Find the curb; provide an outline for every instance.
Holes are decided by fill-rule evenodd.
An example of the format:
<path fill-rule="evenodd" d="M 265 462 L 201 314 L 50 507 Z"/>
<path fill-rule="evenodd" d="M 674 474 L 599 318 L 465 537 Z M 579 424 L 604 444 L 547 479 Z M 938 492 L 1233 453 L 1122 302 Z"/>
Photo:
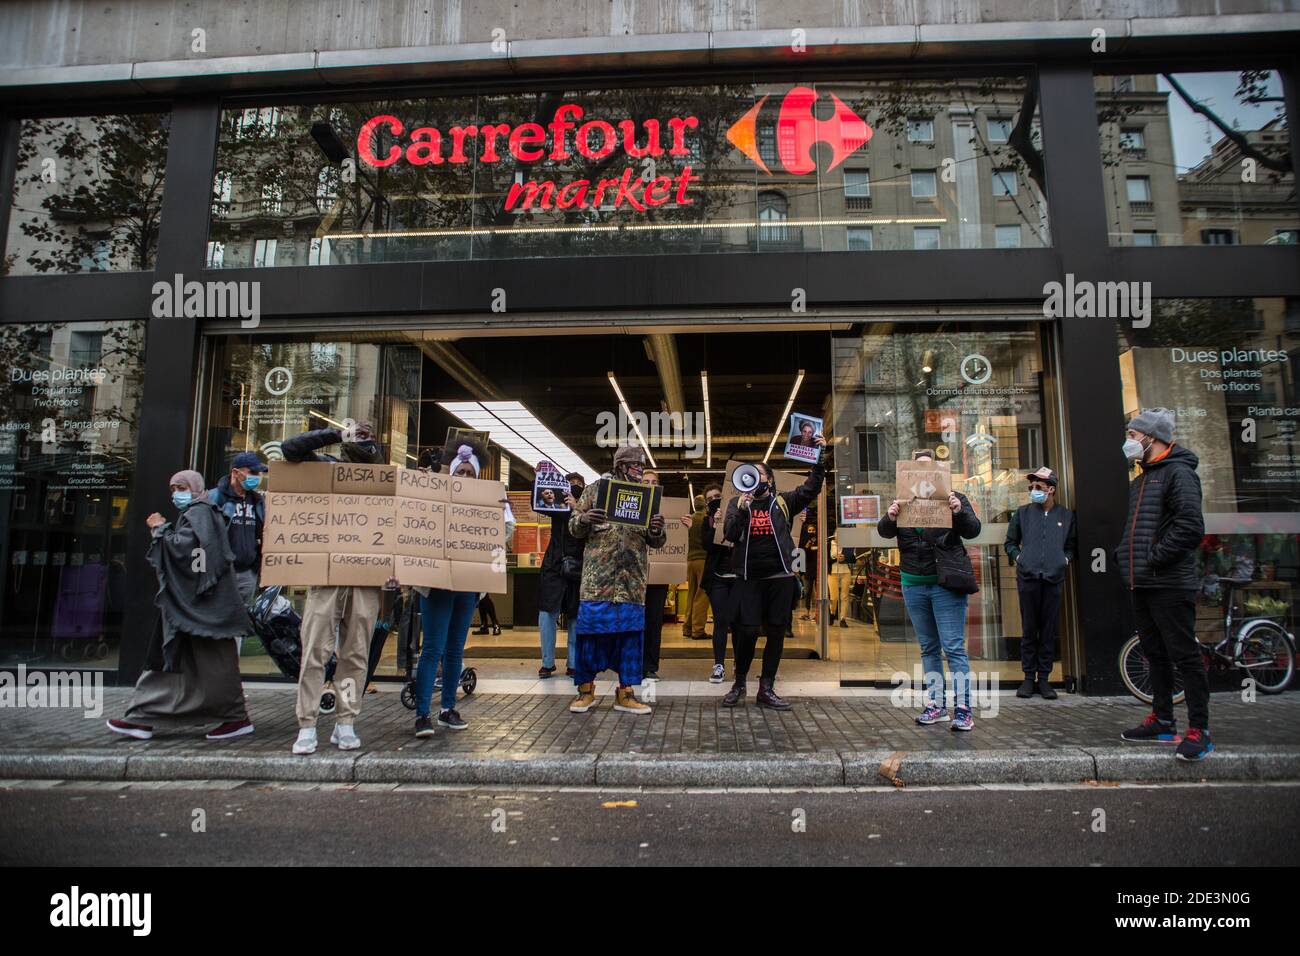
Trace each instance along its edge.
<path fill-rule="evenodd" d="M 41 779 L 136 781 L 204 780 L 241 780 L 331 783 L 409 783 L 499 786 L 713 787 L 860 787 L 955 786 L 1044 783 L 1300 782 L 1300 747 L 1235 747 L 1217 750 L 1211 758 L 1193 765 L 1175 760 L 1171 748 L 1132 747 L 1070 747 L 1052 750 L 814 752 L 810 753 L 593 754 L 435 755 L 424 757 L 390 753 L 292 755 L 148 753 L 116 754 L 84 750 L 55 753 L 32 751 L 0 751 L 0 780 Z"/>

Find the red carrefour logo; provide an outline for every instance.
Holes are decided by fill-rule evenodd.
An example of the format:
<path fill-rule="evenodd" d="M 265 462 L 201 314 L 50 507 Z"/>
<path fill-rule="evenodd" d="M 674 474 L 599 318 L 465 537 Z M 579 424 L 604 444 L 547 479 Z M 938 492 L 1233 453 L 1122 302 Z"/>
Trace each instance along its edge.
<path fill-rule="evenodd" d="M 820 120 L 813 115 L 813 106 L 819 95 L 811 88 L 800 86 L 789 90 L 782 99 L 776 123 L 777 155 L 785 172 L 800 175 L 810 173 L 817 169 L 812 154 L 813 145 L 820 142 L 829 145 L 833 154 L 828 171 L 835 168 L 870 140 L 873 132 L 869 125 L 833 93 L 829 95 L 835 110 L 830 119 Z M 766 94 L 727 131 L 727 139 L 766 173 L 772 174 L 757 148 L 757 130 L 760 113 L 770 96 Z"/>

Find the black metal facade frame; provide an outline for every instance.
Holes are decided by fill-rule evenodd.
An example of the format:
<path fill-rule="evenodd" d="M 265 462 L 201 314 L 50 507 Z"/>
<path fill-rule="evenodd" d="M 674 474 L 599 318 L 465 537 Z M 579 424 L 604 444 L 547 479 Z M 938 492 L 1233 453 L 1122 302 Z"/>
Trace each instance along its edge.
<path fill-rule="evenodd" d="M 509 323 L 509 316 L 490 313 L 492 290 L 506 288 L 512 310 L 560 314 L 592 310 L 744 308 L 787 310 L 793 287 L 806 289 L 809 307 L 844 308 L 1001 302 L 1042 303 L 1044 283 L 1063 280 L 1150 281 L 1155 297 L 1235 297 L 1300 296 L 1300 248 L 1281 246 L 1119 248 L 1109 246 L 1094 92 L 1094 63 L 1044 60 L 1030 65 L 1038 77 L 1052 246 L 1046 249 L 724 254 L 713 256 L 594 257 L 205 270 L 205 250 L 221 101 L 215 94 L 173 100 L 157 261 L 153 272 L 0 277 L 0 322 L 148 320 L 140 441 L 127 518 L 129 590 L 117 680 L 131 683 L 139 673 L 154 618 L 152 571 L 143 559 L 149 538 L 142 517 L 165 506 L 167 480 L 191 449 L 201 329 L 196 319 L 149 319 L 153 282 L 176 275 L 260 282 L 263 315 L 308 321 L 325 316 L 482 314 L 489 324 Z M 1064 407 L 1062 443 L 1069 451 L 1073 507 L 1083 516 L 1075 594 L 1084 651 L 1079 684 L 1087 693 L 1121 693 L 1116 657 L 1132 623 L 1117 575 L 1088 571 L 1094 550 L 1108 551 L 1118 539 L 1126 505 L 1126 477 L 1118 461 L 1123 409 L 1113 320 L 1066 318 L 1056 322 L 1062 369 L 1059 390 Z M 0 184 L 13 183 L 20 115 L 12 110 L 0 120 Z M 1106 72 L 1233 68 L 1214 59 L 1108 62 Z M 1300 117 L 1297 58 L 1268 56 L 1283 78 L 1288 117 Z M 12 190 L 0 187 L 0 243 L 6 239 Z M 1291 136 L 1293 168 L 1300 168 L 1300 144 Z M 69 112 L 66 100 L 50 108 L 55 115 Z M 985 72 L 1000 72 L 997 64 L 979 64 Z"/>

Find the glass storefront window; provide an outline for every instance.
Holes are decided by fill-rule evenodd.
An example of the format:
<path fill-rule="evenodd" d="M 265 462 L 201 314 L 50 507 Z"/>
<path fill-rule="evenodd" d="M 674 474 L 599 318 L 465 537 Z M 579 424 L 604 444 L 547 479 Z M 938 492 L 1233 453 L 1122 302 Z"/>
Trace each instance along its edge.
<path fill-rule="evenodd" d="M 116 668 L 125 602 L 125 560 L 128 499 L 134 472 L 143 377 L 145 330 L 143 322 L 70 322 L 0 326 L 0 363 L 6 371 L 0 387 L 0 510 L 6 521 L 0 536 L 0 564 L 6 572 L 5 588 L 0 595 L 0 663 L 11 666 Z"/>
<path fill-rule="evenodd" d="M 154 265 L 162 204 L 170 115 L 155 113 L 25 119 L 21 122 L 16 170 L 3 271 L 9 275 L 150 270 Z"/>
<path fill-rule="evenodd" d="M 1095 82 L 1110 243 L 1114 246 L 1265 244 L 1295 244 L 1300 221 L 1296 209 L 1295 183 L 1280 73 L 1264 70 L 1097 76 Z"/>
<path fill-rule="evenodd" d="M 1049 245 L 1035 84 L 1022 76 L 800 84 L 788 83 L 541 91 L 225 109 L 222 116 L 213 186 L 208 262 L 214 268 L 480 258 L 764 251 L 864 251 L 923 248 L 995 248 L 1009 225 L 1022 229 L 1021 246 Z"/>
<path fill-rule="evenodd" d="M 1158 299 L 1150 328 L 1119 328 L 1119 356 L 1126 421 L 1143 408 L 1163 406 L 1176 412 L 1175 440 L 1198 455 L 1206 533 L 1198 557 L 1203 577 L 1198 612 L 1198 631 L 1203 640 L 1217 640 L 1222 634 L 1220 577 L 1233 577 L 1244 585 L 1242 601 L 1279 611 L 1292 631 L 1300 595 L 1300 435 L 1295 431 L 1300 414 L 1295 365 L 1300 358 L 1300 299 Z"/>
<path fill-rule="evenodd" d="M 837 545 L 849 552 L 854 595 L 851 616 L 867 625 L 840 638 L 842 681 L 887 680 L 899 670 L 911 676 L 920 655 L 915 633 L 902 602 L 897 541 L 878 536 L 876 522 L 895 497 L 895 462 L 909 458 L 914 448 L 930 448 L 951 465 L 953 489 L 967 495 L 982 523 L 981 535 L 966 543 L 981 591 L 970 599 L 966 627 L 967 645 L 975 667 L 1009 679 L 1020 677 L 1019 645 L 1021 626 L 1014 570 L 1002 550 L 1012 510 L 1027 502 L 1025 474 L 1043 464 L 1059 468 L 1044 408 L 1044 346 L 1040 325 L 1003 322 L 980 325 L 870 325 L 833 337 L 835 466 L 832 513 L 838 518 Z"/>

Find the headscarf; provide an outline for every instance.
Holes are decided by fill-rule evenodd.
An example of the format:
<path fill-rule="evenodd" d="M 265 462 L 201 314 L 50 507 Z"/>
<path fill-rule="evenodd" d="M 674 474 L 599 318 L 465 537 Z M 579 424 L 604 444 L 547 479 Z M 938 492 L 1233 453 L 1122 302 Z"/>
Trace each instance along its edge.
<path fill-rule="evenodd" d="M 191 492 L 195 502 L 205 499 L 206 494 L 204 477 L 196 471 L 187 469 L 174 473 L 169 482 L 169 487 L 173 485 L 179 485 Z"/>
<path fill-rule="evenodd" d="M 463 461 L 469 463 L 473 469 L 475 477 L 479 477 L 481 470 L 481 465 L 479 459 L 474 453 L 474 449 L 469 444 L 461 444 L 457 450 L 456 457 L 451 464 L 449 471 L 454 472 L 459 463 Z"/>

